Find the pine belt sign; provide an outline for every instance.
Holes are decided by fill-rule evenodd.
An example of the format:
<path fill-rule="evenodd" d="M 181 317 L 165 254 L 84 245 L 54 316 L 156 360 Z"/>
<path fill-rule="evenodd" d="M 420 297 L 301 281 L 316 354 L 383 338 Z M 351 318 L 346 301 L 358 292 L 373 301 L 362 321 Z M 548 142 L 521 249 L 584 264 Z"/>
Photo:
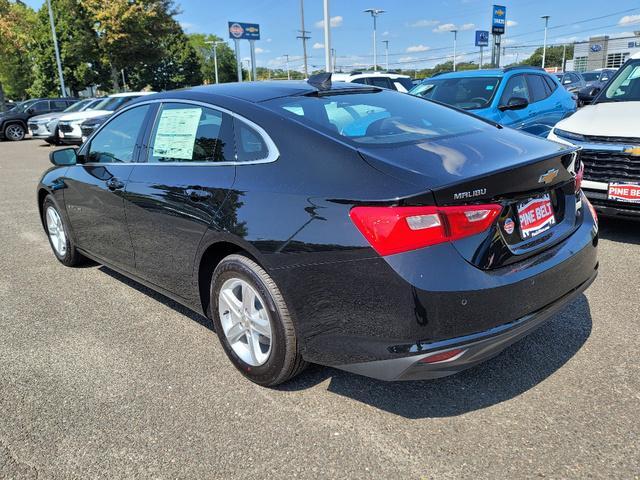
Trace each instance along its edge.
<path fill-rule="evenodd" d="M 259 24 L 246 23 L 238 22 L 228 22 L 229 37 L 230 39 L 239 40 L 243 39 L 248 40 L 260 40 L 260 29 Z"/>

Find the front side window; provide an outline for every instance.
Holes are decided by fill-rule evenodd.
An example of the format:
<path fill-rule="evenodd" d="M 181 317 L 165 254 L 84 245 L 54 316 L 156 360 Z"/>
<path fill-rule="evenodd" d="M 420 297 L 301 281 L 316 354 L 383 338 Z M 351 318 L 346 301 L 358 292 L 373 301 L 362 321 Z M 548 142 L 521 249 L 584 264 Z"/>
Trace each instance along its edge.
<path fill-rule="evenodd" d="M 626 64 L 610 82 L 603 95 L 597 98 L 597 102 L 632 101 L 640 101 L 640 61 L 633 61 Z"/>
<path fill-rule="evenodd" d="M 411 89 L 409 93 L 426 98 L 432 99 L 444 103 L 466 110 L 485 108 L 491 104 L 500 81 L 500 77 L 482 77 L 448 78 L 450 79 L 429 79 Z"/>
<path fill-rule="evenodd" d="M 414 96 L 385 91 L 372 92 L 298 97 L 284 97 L 263 102 L 264 106 L 285 117 L 321 131 L 329 135 L 356 145 L 371 145 L 390 146 L 408 142 L 421 142 L 427 140 L 482 131 L 490 128 L 487 123 L 444 106 Z M 302 110 L 302 116 L 291 111 L 291 105 Z"/>
<path fill-rule="evenodd" d="M 51 106 L 52 110 L 63 110 L 67 108 L 67 107 L 72 104 L 65 101 L 57 100 L 55 101 L 51 101 Z"/>
<path fill-rule="evenodd" d="M 93 163 L 129 163 L 135 160 L 135 149 L 144 121 L 146 115 L 149 109 L 149 105 L 143 105 L 131 109 L 112 119 L 92 140 L 87 153 L 87 161 Z"/>
<path fill-rule="evenodd" d="M 35 112 L 45 112 L 49 111 L 49 102 L 47 101 L 41 101 L 33 104 L 30 108 L 31 109 Z"/>
<path fill-rule="evenodd" d="M 176 103 L 165 103 L 160 109 L 151 135 L 148 162 L 153 163 L 178 162 L 227 162 L 235 160 L 234 136 L 233 131 L 233 118 L 227 114 L 213 109 L 195 105 Z M 251 151 L 251 139 L 246 139 L 247 150 Z"/>
<path fill-rule="evenodd" d="M 527 75 L 528 82 L 529 86 L 529 90 L 531 95 L 531 101 L 536 102 L 544 99 L 548 96 L 543 77 L 540 75 Z"/>
<path fill-rule="evenodd" d="M 518 98 L 523 98 L 528 101 L 530 101 L 529 91 L 526 83 L 524 75 L 517 75 L 510 78 L 505 87 L 505 89 L 501 98 L 501 105 L 506 105 L 510 99 L 517 97 Z"/>

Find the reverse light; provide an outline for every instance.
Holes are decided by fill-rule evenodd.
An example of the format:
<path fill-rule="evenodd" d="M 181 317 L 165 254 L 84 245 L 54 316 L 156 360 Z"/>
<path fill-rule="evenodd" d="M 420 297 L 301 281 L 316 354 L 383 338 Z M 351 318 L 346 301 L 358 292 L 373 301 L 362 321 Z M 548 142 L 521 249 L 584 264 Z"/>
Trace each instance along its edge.
<path fill-rule="evenodd" d="M 466 350 L 464 349 L 457 348 L 442 352 L 438 352 L 427 356 L 421 359 L 418 363 L 427 363 L 431 364 L 452 361 L 462 356 Z"/>
<path fill-rule="evenodd" d="M 384 207 L 362 206 L 354 207 L 350 212 L 350 218 L 372 247 L 381 255 L 389 255 L 417 249 L 449 241 L 453 241 L 480 233 L 488 229 L 501 212 L 503 206 L 496 204 L 477 205 L 442 207 L 431 206 L 413 207 Z"/>

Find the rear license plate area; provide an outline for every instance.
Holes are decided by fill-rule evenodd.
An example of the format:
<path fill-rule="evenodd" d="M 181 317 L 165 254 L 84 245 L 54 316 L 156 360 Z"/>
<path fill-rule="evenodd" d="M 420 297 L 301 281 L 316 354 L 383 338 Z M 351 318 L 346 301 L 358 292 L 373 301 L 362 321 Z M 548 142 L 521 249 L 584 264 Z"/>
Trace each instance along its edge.
<path fill-rule="evenodd" d="M 517 204 L 517 211 L 519 222 L 520 237 L 524 240 L 534 237 L 543 233 L 556 224 L 556 219 L 551 199 L 549 194 L 545 194 L 540 196 L 532 198 Z"/>

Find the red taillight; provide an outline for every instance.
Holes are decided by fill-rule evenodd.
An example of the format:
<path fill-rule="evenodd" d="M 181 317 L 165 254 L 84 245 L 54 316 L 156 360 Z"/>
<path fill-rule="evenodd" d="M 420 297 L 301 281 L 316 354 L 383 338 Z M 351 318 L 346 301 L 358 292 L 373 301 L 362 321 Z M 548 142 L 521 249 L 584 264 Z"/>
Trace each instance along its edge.
<path fill-rule="evenodd" d="M 390 255 L 459 239 L 483 232 L 491 226 L 503 208 L 499 205 L 495 204 L 441 207 L 430 206 L 418 207 L 371 207 L 367 206 L 355 207 L 350 211 L 350 217 L 356 226 L 375 250 L 381 255 Z"/>
<path fill-rule="evenodd" d="M 575 177 L 575 192 L 578 193 L 580 192 L 584 176 L 584 164 L 580 161 L 580 165 Z"/>
<path fill-rule="evenodd" d="M 418 363 L 436 363 L 455 360 L 461 356 L 467 350 L 456 348 L 458 349 L 454 349 L 429 355 L 421 359 Z"/>
<path fill-rule="evenodd" d="M 583 201 L 585 202 L 589 209 L 591 213 L 596 225 L 598 225 L 598 218 L 597 213 L 595 209 L 589 200 L 583 194 Z"/>

